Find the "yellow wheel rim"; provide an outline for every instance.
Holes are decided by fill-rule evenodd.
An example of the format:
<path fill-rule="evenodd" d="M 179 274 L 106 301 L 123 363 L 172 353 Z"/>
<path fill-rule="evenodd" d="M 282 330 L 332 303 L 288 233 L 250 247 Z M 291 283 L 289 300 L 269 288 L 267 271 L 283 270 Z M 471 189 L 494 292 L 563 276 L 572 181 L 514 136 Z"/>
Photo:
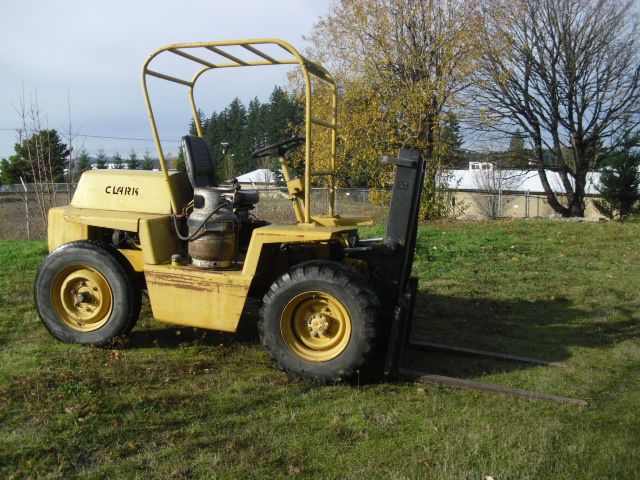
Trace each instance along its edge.
<path fill-rule="evenodd" d="M 81 332 L 88 332 L 96 330 L 103 326 L 109 319 L 113 305 L 113 298 L 111 288 L 103 275 L 92 267 L 85 265 L 71 265 L 57 273 L 51 285 L 51 297 L 53 309 L 58 318 L 67 326 Z"/>
<path fill-rule="evenodd" d="M 345 349 L 350 339 L 352 327 L 349 315 L 343 304 L 333 296 L 324 292 L 316 291 L 312 291 L 299 294 L 289 301 L 283 311 L 280 323 L 282 335 L 287 346 L 305 360 L 321 362 L 330 360 L 340 355 Z"/>

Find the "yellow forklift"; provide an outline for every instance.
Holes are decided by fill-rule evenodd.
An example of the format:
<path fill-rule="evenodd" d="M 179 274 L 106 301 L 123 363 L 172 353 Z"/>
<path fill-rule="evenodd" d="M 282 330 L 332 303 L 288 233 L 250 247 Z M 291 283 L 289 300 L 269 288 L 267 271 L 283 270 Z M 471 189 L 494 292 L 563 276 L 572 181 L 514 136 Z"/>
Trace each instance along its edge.
<path fill-rule="evenodd" d="M 380 160 L 397 166 L 386 234 L 380 239 L 359 239 L 358 226 L 369 224 L 369 220 L 338 215 L 335 209 L 337 89 L 334 79 L 324 67 L 307 59 L 288 43 L 277 39 L 248 40 L 174 44 L 159 49 L 149 57 L 142 68 L 142 86 L 161 171 L 94 170 L 83 173 L 70 205 L 49 210 L 48 253 L 37 275 L 34 294 L 37 310 L 44 324 L 54 337 L 64 342 L 103 345 L 129 333 L 139 317 L 143 289 L 147 290 L 154 319 L 161 322 L 234 333 L 249 309 L 250 298 L 262 303 L 257 327 L 261 340 L 279 366 L 291 375 L 320 382 L 330 382 L 349 377 L 365 366 L 376 364 L 388 374 L 396 371 L 416 288 L 416 278 L 410 278 L 425 161 L 416 150 L 401 150 L 398 158 L 384 157 Z M 277 225 L 258 220 L 251 212 L 259 201 L 259 191 L 241 189 L 237 183 L 219 184 L 216 168 L 204 137 L 193 89 L 203 74 L 226 68 L 275 66 L 290 65 L 299 67 L 305 86 L 305 135 L 256 150 L 253 157 L 277 156 L 297 221 L 294 225 Z M 182 138 L 187 173 L 168 170 L 147 85 L 151 77 L 186 87 L 197 134 Z M 329 119 L 312 110 L 312 76 L 332 91 Z M 312 214 L 312 179 L 324 176 L 328 185 L 329 198 L 327 214 Z M 328 129 L 330 141 L 322 163 L 312 157 L 312 128 Z M 181 78 L 157 68 L 176 56 L 194 67 L 190 79 Z M 297 146 L 304 147 L 304 175 L 293 179 L 286 152 Z M 329 169 L 317 170 L 317 164 L 329 165 Z"/>

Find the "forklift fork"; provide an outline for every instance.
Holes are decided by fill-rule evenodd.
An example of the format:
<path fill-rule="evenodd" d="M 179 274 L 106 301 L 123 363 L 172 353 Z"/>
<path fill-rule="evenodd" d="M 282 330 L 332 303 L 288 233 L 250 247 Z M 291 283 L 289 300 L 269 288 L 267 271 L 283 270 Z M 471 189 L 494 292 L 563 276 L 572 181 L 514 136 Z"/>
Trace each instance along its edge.
<path fill-rule="evenodd" d="M 438 344 L 410 339 L 418 279 L 411 274 L 416 244 L 420 205 L 427 163 L 418 150 L 401 148 L 398 158 L 382 157 L 381 162 L 396 165 L 396 171 L 386 230 L 382 247 L 385 253 L 379 258 L 381 274 L 376 287 L 382 303 L 383 318 L 391 319 L 387 329 L 388 340 L 384 362 L 383 371 L 385 378 L 394 381 L 402 377 L 428 383 L 435 383 L 453 387 L 549 401 L 586 407 L 587 403 L 583 400 L 500 386 L 438 375 L 402 368 L 401 362 L 404 350 L 442 350 L 465 355 L 482 356 L 506 360 L 563 368 L 565 364 L 520 356 Z"/>

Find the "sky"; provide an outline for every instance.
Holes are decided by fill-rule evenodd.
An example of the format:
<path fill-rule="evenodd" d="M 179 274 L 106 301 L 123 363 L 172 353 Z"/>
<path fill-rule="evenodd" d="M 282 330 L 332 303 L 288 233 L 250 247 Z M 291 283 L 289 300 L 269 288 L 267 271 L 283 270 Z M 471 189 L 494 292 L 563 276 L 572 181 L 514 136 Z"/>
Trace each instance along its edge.
<path fill-rule="evenodd" d="M 17 110 L 21 100 L 37 99 L 38 109 L 45 119 L 44 125 L 67 135 L 70 122 L 76 152 L 83 148 L 93 155 L 101 148 L 109 155 L 118 152 L 125 157 L 134 148 L 139 157 L 148 149 L 155 157 L 155 145 L 148 141 L 83 137 L 83 135 L 151 139 L 151 132 L 140 84 L 141 65 L 153 51 L 167 44 L 173 43 L 272 37 L 287 41 L 300 50 L 304 50 L 303 35 L 308 35 L 314 23 L 329 10 L 331 0 L 101 0 L 1 0 L 0 63 L 0 159 L 14 154 L 13 148 L 22 119 Z M 254 96 L 265 102 L 275 85 L 285 85 L 287 67 L 227 69 L 209 74 L 196 88 L 197 104 L 206 114 L 223 109 L 235 96 L 247 104 Z M 179 138 L 184 134 L 190 119 L 190 111 L 185 87 L 177 85 L 165 86 L 155 79 L 150 84 L 150 91 L 165 151 L 176 154 Z M 168 74 L 173 65 L 165 64 L 162 70 Z M 179 70 L 181 58 L 175 66 Z"/>

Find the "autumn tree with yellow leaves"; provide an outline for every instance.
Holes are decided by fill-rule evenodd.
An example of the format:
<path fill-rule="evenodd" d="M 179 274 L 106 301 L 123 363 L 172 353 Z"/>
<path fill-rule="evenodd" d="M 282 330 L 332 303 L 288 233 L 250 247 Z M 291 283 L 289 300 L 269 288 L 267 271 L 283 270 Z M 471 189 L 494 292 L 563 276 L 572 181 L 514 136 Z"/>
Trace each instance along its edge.
<path fill-rule="evenodd" d="M 424 217 L 431 218 L 453 215 L 452 195 L 437 182 L 443 158 L 446 154 L 446 142 L 442 141 L 441 128 L 445 116 L 459 107 L 460 93 L 466 87 L 474 67 L 475 58 L 473 0 L 339 0 L 332 6 L 331 11 L 315 25 L 308 39 L 312 46 L 307 55 L 328 67 L 336 79 L 340 98 L 338 118 L 339 132 L 338 143 L 339 177 L 344 183 L 383 187 L 391 182 L 393 171 L 377 162 L 380 155 L 395 155 L 400 147 L 418 148 L 429 161 L 424 196 Z M 313 159 L 321 164 L 327 156 L 316 150 L 326 144 L 328 132 L 320 128 L 312 130 Z M 313 109 L 326 115 L 330 103 L 321 86 L 315 85 Z"/>

